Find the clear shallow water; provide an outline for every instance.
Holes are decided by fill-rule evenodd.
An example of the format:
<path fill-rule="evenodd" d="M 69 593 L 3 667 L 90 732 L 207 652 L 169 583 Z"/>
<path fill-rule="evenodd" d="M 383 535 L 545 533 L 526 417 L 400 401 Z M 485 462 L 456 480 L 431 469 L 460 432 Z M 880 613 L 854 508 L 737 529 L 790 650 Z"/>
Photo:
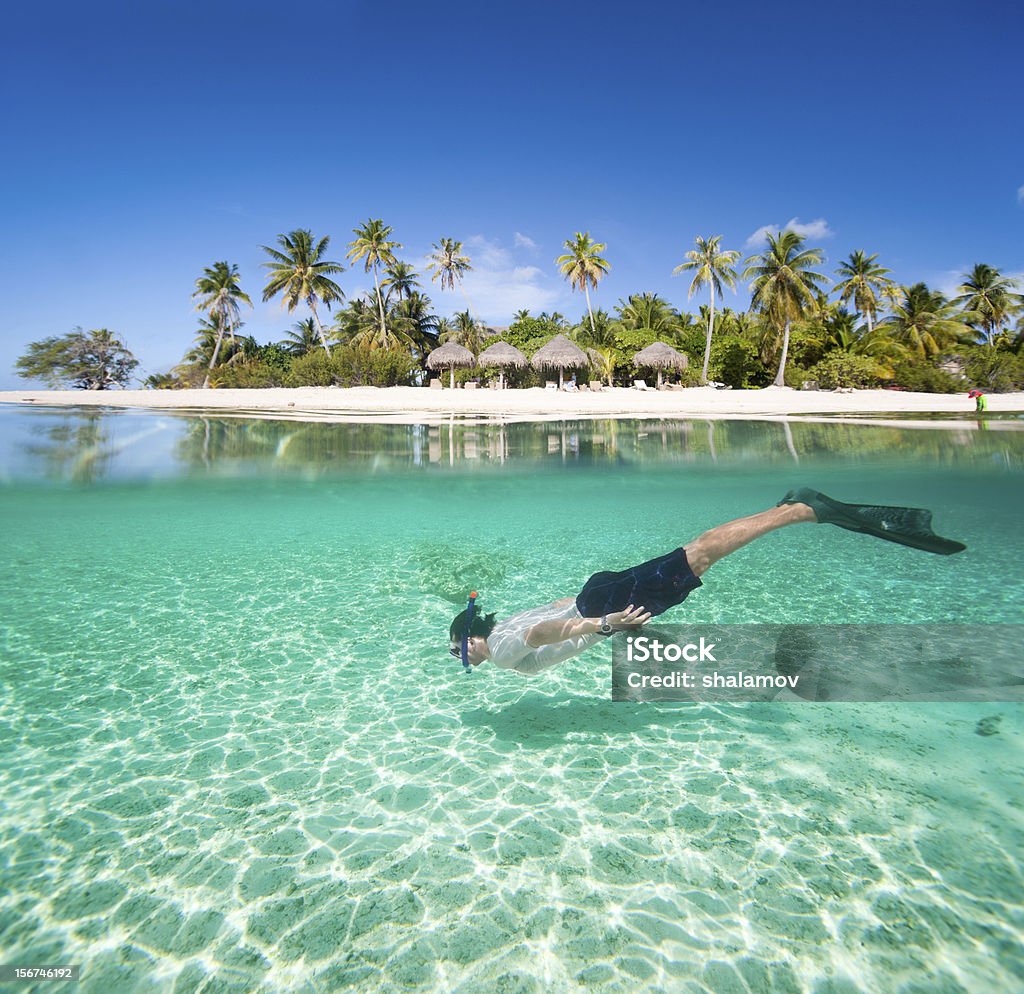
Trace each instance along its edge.
<path fill-rule="evenodd" d="M 638 422 L 449 427 L 314 425 L 141 415 L 2 411 L 0 706 L 0 944 L 5 962 L 80 962 L 83 991 L 815 991 L 1018 991 L 1024 978 L 1022 708 L 1012 704 L 671 706 L 611 704 L 608 646 L 535 679 L 483 668 L 468 679 L 445 652 L 447 624 L 468 587 L 480 589 L 482 606 L 503 613 L 575 592 L 590 573 L 661 553 L 717 522 L 762 508 L 802 482 L 846 498 L 934 506 L 938 532 L 968 541 L 968 553 L 945 560 L 827 528 L 793 528 L 772 535 L 716 566 L 672 621 L 1022 622 L 1022 434 L 844 425 Z"/>

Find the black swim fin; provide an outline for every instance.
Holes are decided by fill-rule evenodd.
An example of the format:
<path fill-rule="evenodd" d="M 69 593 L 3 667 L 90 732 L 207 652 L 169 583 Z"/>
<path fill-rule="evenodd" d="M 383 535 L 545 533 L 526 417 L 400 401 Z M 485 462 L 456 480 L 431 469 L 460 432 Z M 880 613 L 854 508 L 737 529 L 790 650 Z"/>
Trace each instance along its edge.
<path fill-rule="evenodd" d="M 801 488 L 788 493 L 778 504 L 804 503 L 811 507 L 820 523 L 829 523 L 848 530 L 871 535 L 889 541 L 941 555 L 950 555 L 966 550 L 965 544 L 936 535 L 931 527 L 932 512 L 926 509 L 884 506 L 848 504 L 835 500 L 810 488 Z"/>

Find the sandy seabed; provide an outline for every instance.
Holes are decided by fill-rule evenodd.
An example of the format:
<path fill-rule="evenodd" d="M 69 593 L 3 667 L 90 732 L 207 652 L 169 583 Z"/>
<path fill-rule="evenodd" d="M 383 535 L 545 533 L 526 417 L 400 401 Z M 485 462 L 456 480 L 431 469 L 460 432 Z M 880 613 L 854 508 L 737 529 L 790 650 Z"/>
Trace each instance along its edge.
<path fill-rule="evenodd" d="M 0 392 L 0 403 L 128 408 L 173 409 L 191 412 L 213 410 L 257 417 L 273 413 L 304 420 L 428 421 L 451 416 L 532 420 L 605 417 L 754 418 L 821 415 L 853 417 L 884 414 L 973 414 L 975 403 L 963 394 L 944 395 L 884 390 L 860 390 L 851 392 L 805 391 L 773 387 L 756 390 L 722 390 L 706 387 L 669 391 L 606 388 L 599 392 L 565 392 L 538 388 L 498 390 L 432 389 L 421 387 L 306 387 L 257 389 L 65 391 L 29 390 Z M 1024 392 L 989 396 L 989 414 L 1024 411 Z"/>

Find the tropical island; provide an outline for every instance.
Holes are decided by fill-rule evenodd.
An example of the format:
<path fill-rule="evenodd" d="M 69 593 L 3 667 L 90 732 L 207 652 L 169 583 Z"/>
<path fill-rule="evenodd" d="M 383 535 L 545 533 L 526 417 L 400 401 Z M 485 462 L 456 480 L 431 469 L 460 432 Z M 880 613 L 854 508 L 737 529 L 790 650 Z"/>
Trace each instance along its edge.
<path fill-rule="evenodd" d="M 194 340 L 174 369 L 145 376 L 141 400 L 129 388 L 140 364 L 120 335 L 107 329 L 79 330 L 31 343 L 15 364 L 19 376 L 58 388 L 96 392 L 119 388 L 115 405 L 293 408 L 303 397 L 255 402 L 255 392 L 270 389 L 393 387 L 440 388 L 445 393 L 423 409 L 474 411 L 532 410 L 538 405 L 513 402 L 507 393 L 541 387 L 595 394 L 619 387 L 666 392 L 704 387 L 750 391 L 771 386 L 814 392 L 855 390 L 882 394 L 862 409 L 963 410 L 962 395 L 954 405 L 889 400 L 895 391 L 919 394 L 1010 393 L 1024 389 L 1024 299 L 1016 282 L 985 262 L 964 273 L 956 296 L 950 298 L 923 283 L 902 285 L 874 254 L 856 250 L 827 276 L 824 253 L 795 231 L 767 232 L 765 249 L 742 260 L 740 251 L 721 247 L 721 237 L 699 237 L 672 271 L 686 279 L 688 298 L 708 296 L 693 312 L 679 309 L 658 294 L 637 291 L 609 310 L 592 305 L 591 295 L 611 268 L 605 245 L 578 231 L 554 263 L 573 289 L 583 292 L 586 308 L 575 324 L 561 313 L 517 312 L 507 327 L 488 326 L 476 317 L 471 301 L 447 318 L 424 289 L 424 276 L 398 256 L 402 246 L 382 219 L 370 219 L 355 229 L 345 259 L 372 277 L 372 287 L 348 300 L 333 278 L 347 267 L 331 258 L 330 239 L 300 228 L 281 235 L 265 251 L 263 301 L 280 300 L 286 313 L 303 315 L 274 342 L 261 343 L 244 334 L 243 310 L 253 304 L 235 263 L 215 260 L 197 277 L 191 297 L 200 316 Z M 473 263 L 459 240 L 445 237 L 436 242 L 425 269 L 442 295 L 458 292 Z M 607 400 L 545 398 L 544 409 L 607 413 L 618 408 Z M 622 411 L 689 409 L 680 397 L 625 402 L 617 390 Z M 788 401 L 781 410 L 849 410 L 856 406 L 848 399 L 832 405 L 821 398 Z M 745 311 L 718 306 L 725 290 L 742 282 L 748 284 L 751 302 Z M 1 399 L 72 403 L 64 393 L 7 393 Z M 502 388 L 502 400 L 451 396 L 449 389 Z M 698 406 L 742 411 L 744 403 L 704 400 Z M 366 409 L 350 397 L 329 407 Z M 386 412 L 390 402 L 382 400 L 369 409 Z M 405 393 L 395 409 L 410 409 Z"/>

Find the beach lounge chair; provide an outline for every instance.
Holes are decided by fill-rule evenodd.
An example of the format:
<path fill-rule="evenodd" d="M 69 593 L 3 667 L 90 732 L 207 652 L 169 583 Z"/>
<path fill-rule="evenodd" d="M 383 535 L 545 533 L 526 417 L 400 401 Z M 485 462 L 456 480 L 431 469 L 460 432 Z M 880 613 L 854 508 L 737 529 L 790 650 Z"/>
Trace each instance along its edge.
<path fill-rule="evenodd" d="M 589 387 L 592 392 L 601 392 L 602 388 L 602 383 L 599 381 L 590 381 Z"/>
<path fill-rule="evenodd" d="M 429 384 L 429 388 L 434 389 L 442 389 L 443 385 L 441 379 L 435 378 L 430 380 Z"/>
<path fill-rule="evenodd" d="M 646 383 L 645 379 L 637 379 L 633 381 L 633 388 L 640 390 L 646 390 L 650 389 Z"/>
<path fill-rule="evenodd" d="M 475 381 L 468 381 L 464 384 L 464 388 L 468 390 L 474 390 L 478 388 L 478 383 Z"/>

